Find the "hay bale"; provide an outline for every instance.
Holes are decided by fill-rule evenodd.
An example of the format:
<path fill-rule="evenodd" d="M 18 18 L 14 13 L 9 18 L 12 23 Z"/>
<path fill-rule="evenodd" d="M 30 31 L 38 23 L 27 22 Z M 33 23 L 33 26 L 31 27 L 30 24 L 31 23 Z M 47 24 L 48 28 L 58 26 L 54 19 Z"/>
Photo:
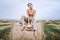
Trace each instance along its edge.
<path fill-rule="evenodd" d="M 3 20 L 4 23 L 7 23 L 7 20 Z"/>
<path fill-rule="evenodd" d="M 11 31 L 11 33 L 12 37 L 11 35 L 12 39 L 10 40 L 43 40 L 44 38 L 43 39 L 44 33 L 43 35 L 44 30 L 43 32 L 43 27 L 39 24 L 36 25 L 36 29 L 37 28 L 35 32 L 33 31 L 26 31 L 25 28 L 22 32 L 21 29 L 22 28 L 19 23 L 15 23 L 14 22 L 13 27 Z"/>

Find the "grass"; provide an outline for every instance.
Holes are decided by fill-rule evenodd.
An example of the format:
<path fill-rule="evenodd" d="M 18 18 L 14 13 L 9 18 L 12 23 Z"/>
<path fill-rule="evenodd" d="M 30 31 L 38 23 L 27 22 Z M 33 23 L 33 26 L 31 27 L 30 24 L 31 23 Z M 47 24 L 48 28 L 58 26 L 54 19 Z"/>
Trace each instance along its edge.
<path fill-rule="evenodd" d="M 9 26 L 11 24 L 0 24 L 0 28 L 2 26 Z"/>
<path fill-rule="evenodd" d="M 60 28 L 58 29 L 54 26 L 56 25 L 59 25 L 60 25 L 60 23 L 58 24 L 55 23 L 57 22 L 53 22 L 51 23 L 45 23 L 44 26 L 44 31 L 46 36 L 46 40 L 60 40 Z M 49 25 L 47 24 L 51 24 L 53 25 Z M 53 24 L 54 24 L 56 24 L 54 25 Z"/>
<path fill-rule="evenodd" d="M 0 30 L 0 39 L 6 40 L 9 39 L 9 36 L 8 36 L 10 32 L 10 28 L 7 28 L 3 30 Z"/>
<path fill-rule="evenodd" d="M 9 40 L 10 29 L 11 27 L 11 23 L 0 23 L 0 39 L 7 40 Z"/>

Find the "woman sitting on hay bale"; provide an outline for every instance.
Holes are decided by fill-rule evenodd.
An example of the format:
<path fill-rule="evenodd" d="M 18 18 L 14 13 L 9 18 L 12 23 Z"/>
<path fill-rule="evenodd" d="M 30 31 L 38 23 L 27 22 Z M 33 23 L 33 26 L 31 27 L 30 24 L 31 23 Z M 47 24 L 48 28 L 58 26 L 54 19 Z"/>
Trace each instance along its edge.
<path fill-rule="evenodd" d="M 27 28 L 29 28 L 29 29 L 33 27 L 34 16 L 35 16 L 36 11 L 37 10 L 33 9 L 33 7 L 32 3 L 28 3 L 27 6 L 28 4 L 28 9 L 26 10 L 27 14 L 27 17 L 24 17 L 24 21 L 28 23 Z M 22 31 L 24 29 L 23 27 Z"/>

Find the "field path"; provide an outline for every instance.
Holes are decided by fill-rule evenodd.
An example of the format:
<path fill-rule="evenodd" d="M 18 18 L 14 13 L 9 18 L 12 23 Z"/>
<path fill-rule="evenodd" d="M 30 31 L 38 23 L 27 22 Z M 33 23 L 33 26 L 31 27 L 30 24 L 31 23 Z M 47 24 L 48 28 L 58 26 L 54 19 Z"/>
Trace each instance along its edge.
<path fill-rule="evenodd" d="M 21 31 L 22 26 L 19 24 L 19 22 L 15 23 L 13 23 L 13 26 L 11 30 L 11 40 L 44 40 L 44 30 L 42 24 L 38 23 L 35 25 L 36 31 L 34 32 L 35 31 L 27 31 L 25 30 Z M 35 33 L 35 36 L 34 34 Z"/>

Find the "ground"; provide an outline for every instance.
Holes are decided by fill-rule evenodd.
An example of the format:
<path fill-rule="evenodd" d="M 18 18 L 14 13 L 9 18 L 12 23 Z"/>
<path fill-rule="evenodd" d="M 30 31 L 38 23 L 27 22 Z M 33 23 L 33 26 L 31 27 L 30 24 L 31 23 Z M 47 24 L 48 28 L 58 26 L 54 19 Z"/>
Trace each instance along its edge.
<path fill-rule="evenodd" d="M 21 39 L 21 40 L 33 40 L 34 38 L 32 39 L 32 37 L 34 37 L 34 32 L 31 31 L 29 32 L 29 31 L 21 31 L 20 28 L 22 27 L 20 26 L 19 22 L 7 22 L 5 23 L 5 22 L 0 22 L 0 40 L 2 39 L 2 40 L 10 40 L 12 38 L 13 40 L 16 37 L 16 39 L 18 38 L 18 40 Z M 45 37 L 45 40 L 60 40 L 60 21 L 59 20 L 54 20 L 54 21 L 50 20 L 49 22 L 46 22 L 45 20 L 44 21 L 37 21 L 37 25 L 36 26 L 39 29 L 37 30 L 35 35 L 37 34 L 39 34 L 37 35 L 37 38 L 35 38 L 39 40 L 39 38 L 42 40 L 41 38 L 44 38 Z M 42 36 L 42 33 L 44 34 L 44 36 Z M 43 33 L 43 31 L 45 32 Z M 11 35 L 11 33 L 13 34 Z M 12 32 L 12 31 L 14 31 Z M 27 38 L 27 37 L 29 37 Z M 40 37 L 38 38 L 38 37 Z M 42 22 L 42 23 L 41 23 Z M 13 23 L 14 23 L 14 24 Z M 12 28 L 13 27 L 13 28 Z M 12 30 L 13 29 L 13 30 Z M 41 34 L 40 33 L 41 33 Z"/>

